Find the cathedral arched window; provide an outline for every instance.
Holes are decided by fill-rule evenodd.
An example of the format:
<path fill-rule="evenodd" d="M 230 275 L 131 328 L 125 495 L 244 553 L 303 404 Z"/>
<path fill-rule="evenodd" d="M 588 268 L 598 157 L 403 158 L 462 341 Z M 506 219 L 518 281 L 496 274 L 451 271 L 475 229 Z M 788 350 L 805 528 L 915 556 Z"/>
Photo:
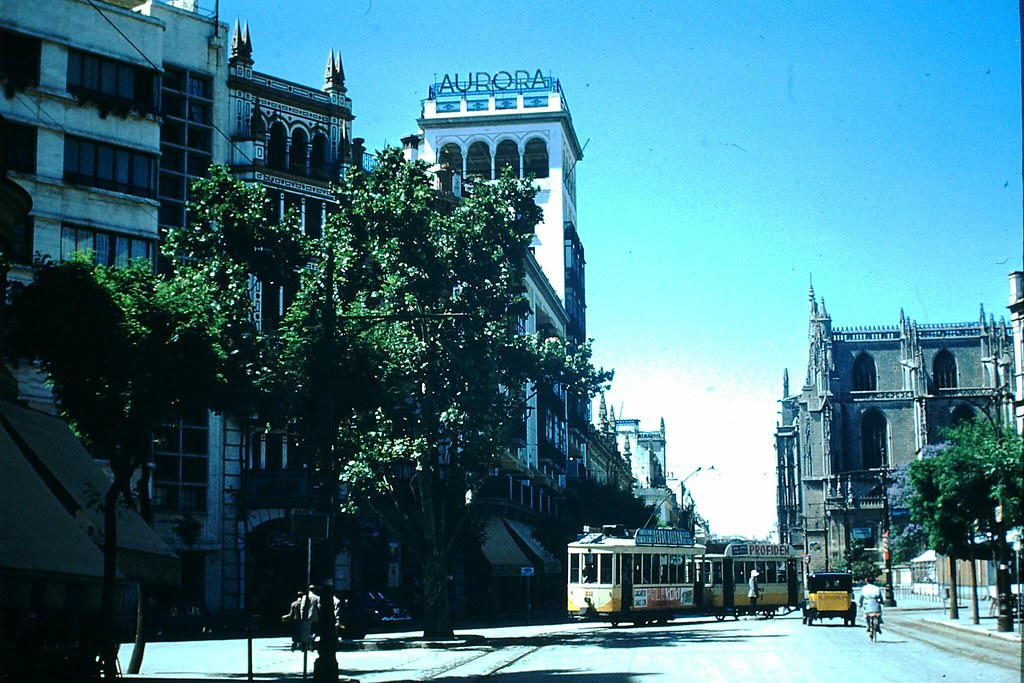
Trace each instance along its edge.
<path fill-rule="evenodd" d="M 511 140 L 504 140 L 498 144 L 495 156 L 495 171 L 497 176 L 506 168 L 511 168 L 513 177 L 519 177 L 520 171 L 519 150 L 515 142 Z"/>
<path fill-rule="evenodd" d="M 936 389 L 943 389 L 956 388 L 958 385 L 956 360 L 948 350 L 943 349 L 936 354 L 933 364 L 933 376 L 934 384 Z"/>
<path fill-rule="evenodd" d="M 280 122 L 276 122 L 271 126 L 270 133 L 270 139 L 267 154 L 267 166 L 272 169 L 281 170 L 286 170 L 287 144 L 287 132 L 284 124 Z"/>
<path fill-rule="evenodd" d="M 969 423 L 975 419 L 975 410 L 970 406 L 962 404 L 956 407 L 953 411 L 951 421 L 951 425 L 954 427 L 958 426 L 964 423 Z"/>
<path fill-rule="evenodd" d="M 861 430 L 862 464 L 864 469 L 877 469 L 888 463 L 888 426 L 886 418 L 880 410 L 870 409 L 864 413 L 861 422 Z"/>
<path fill-rule="evenodd" d="M 870 354 L 866 353 L 861 353 L 856 358 L 853 365 L 853 391 L 875 391 L 877 388 L 877 375 L 875 362 Z"/>
<path fill-rule="evenodd" d="M 327 137 L 322 133 L 318 133 L 313 136 L 310 155 L 310 174 L 314 177 L 320 179 L 328 179 L 328 151 L 329 145 Z"/>
<path fill-rule="evenodd" d="M 535 138 L 528 141 L 525 147 L 524 154 L 524 176 L 532 176 L 535 178 L 547 178 L 549 175 L 549 165 L 548 152 L 546 144 L 543 140 Z"/>
<path fill-rule="evenodd" d="M 467 176 L 475 176 L 490 180 L 491 178 L 491 162 L 490 151 L 486 143 L 482 142 L 474 142 L 469 148 L 466 159 L 466 172 Z"/>
<path fill-rule="evenodd" d="M 296 128 L 292 135 L 291 145 L 289 154 L 290 158 L 289 168 L 290 172 L 298 175 L 307 175 L 307 169 L 308 136 L 304 130 L 300 128 Z"/>

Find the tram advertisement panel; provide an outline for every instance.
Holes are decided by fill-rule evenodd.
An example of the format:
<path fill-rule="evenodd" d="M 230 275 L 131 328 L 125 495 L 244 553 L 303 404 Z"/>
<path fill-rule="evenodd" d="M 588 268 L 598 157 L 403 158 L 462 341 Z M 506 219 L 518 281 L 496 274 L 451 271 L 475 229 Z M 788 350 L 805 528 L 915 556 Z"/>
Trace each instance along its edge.
<path fill-rule="evenodd" d="M 690 606 L 694 605 L 694 591 L 693 587 L 666 586 L 662 587 L 633 588 L 633 607 L 639 609 L 657 609 Z"/>
<path fill-rule="evenodd" d="M 738 557 L 779 558 L 787 558 L 792 556 L 793 550 L 788 544 L 743 543 L 739 544 L 733 543 L 728 546 L 726 550 L 726 555 Z"/>

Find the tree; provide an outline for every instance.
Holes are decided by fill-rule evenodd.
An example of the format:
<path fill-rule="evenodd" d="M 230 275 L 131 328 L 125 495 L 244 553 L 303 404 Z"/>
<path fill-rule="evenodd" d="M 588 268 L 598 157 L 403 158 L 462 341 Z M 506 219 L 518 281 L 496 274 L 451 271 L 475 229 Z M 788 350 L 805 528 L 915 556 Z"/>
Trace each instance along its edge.
<path fill-rule="evenodd" d="M 573 541 L 586 525 L 598 528 L 607 524 L 621 524 L 627 528 L 642 528 L 654 512 L 655 506 L 646 505 L 630 491 L 620 489 L 615 486 L 592 479 L 581 478 L 572 481 L 566 486 L 565 499 L 561 506 L 562 513 L 554 524 L 544 525 L 537 530 L 537 538 L 556 556 L 562 555 L 568 542 Z"/>
<path fill-rule="evenodd" d="M 910 465 L 909 476 L 915 491 L 909 500 L 912 519 L 922 524 L 933 549 L 950 557 L 951 583 L 951 618 L 957 618 L 955 572 L 955 559 L 976 559 L 980 552 L 976 540 L 980 532 L 986 532 L 995 540 L 1000 526 L 996 519 L 996 507 L 1002 504 L 1006 522 L 1012 524 L 1019 523 L 1021 494 L 1020 437 L 1012 429 L 996 430 L 985 419 L 964 423 L 944 433 L 946 441 L 944 447 L 933 450 L 931 455 Z"/>
<path fill-rule="evenodd" d="M 173 283 L 156 277 L 148 261 L 137 261 L 124 268 L 98 266 L 86 254 L 63 264 L 39 263 L 31 283 L 15 291 L 11 302 L 16 354 L 39 362 L 49 378 L 61 414 L 81 438 L 98 453 L 108 457 L 114 480 L 104 496 L 104 568 L 102 604 L 104 650 L 102 658 L 107 679 L 116 676 L 113 610 L 117 541 L 116 509 L 123 501 L 135 505 L 131 484 L 135 472 L 142 473 L 137 490 L 140 513 L 149 522 L 151 513 L 147 492 L 153 429 L 161 423 L 206 407 L 206 397 L 216 389 L 221 352 L 210 337 L 208 313 Z"/>
<path fill-rule="evenodd" d="M 284 322 L 283 373 L 294 399 L 289 410 L 289 432 L 296 434 L 297 445 L 329 486 L 336 472 L 379 514 L 423 569 L 424 635 L 435 639 L 453 635 L 448 592 L 451 553 L 470 516 L 473 496 L 508 445 L 510 426 L 522 419 L 529 383 L 554 383 L 589 394 L 610 377 L 591 368 L 589 344 L 571 353 L 563 341 L 519 334 L 520 325 L 530 310 L 524 289 L 525 261 L 539 213 L 530 184 L 507 176 L 493 183 L 478 183 L 458 206 L 446 206 L 435 196 L 424 164 L 404 162 L 398 149 L 383 152 L 375 171 L 350 173 L 338 190 L 339 209 L 329 220 L 322 245 Z"/>
<path fill-rule="evenodd" d="M 879 568 L 877 562 L 871 557 L 866 549 L 863 541 L 858 539 L 852 539 L 842 558 L 837 565 L 837 569 L 851 573 L 855 581 L 874 580 L 879 576 Z"/>

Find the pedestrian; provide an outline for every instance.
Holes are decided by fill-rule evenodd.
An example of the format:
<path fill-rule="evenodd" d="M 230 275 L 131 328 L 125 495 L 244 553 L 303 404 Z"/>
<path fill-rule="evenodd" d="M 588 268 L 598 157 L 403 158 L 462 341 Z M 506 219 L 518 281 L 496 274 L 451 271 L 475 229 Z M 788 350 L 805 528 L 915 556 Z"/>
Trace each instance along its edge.
<path fill-rule="evenodd" d="M 300 608 L 300 639 L 304 650 L 312 649 L 315 633 L 319 620 L 320 599 L 315 590 L 315 586 L 311 584 L 303 596 Z"/>
<path fill-rule="evenodd" d="M 289 604 L 289 612 L 282 616 L 282 622 L 290 623 L 292 627 L 292 643 L 291 648 L 293 652 L 302 645 L 303 641 L 301 624 L 302 620 L 301 615 L 302 603 L 305 592 L 301 590 L 297 592 L 295 599 Z"/>
<path fill-rule="evenodd" d="M 760 588 L 758 580 L 757 580 L 760 574 L 758 570 L 755 569 L 750 571 L 748 583 L 748 597 L 750 600 L 751 612 L 756 614 L 757 601 L 760 594 Z"/>

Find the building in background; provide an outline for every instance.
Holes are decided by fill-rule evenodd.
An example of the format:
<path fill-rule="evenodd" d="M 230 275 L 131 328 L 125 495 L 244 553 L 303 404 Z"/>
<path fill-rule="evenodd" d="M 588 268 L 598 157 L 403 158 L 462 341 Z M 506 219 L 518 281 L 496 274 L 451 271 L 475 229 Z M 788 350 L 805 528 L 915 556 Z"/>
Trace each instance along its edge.
<path fill-rule="evenodd" d="M 1014 404 L 1014 414 L 1018 433 L 1024 434 L 1024 272 L 1016 271 L 1009 275 L 1010 287 L 1009 307 L 1010 311 L 1014 353 L 1014 383 L 1015 387 Z"/>
<path fill-rule="evenodd" d="M 806 379 L 799 392 L 790 392 L 788 373 L 784 376 L 781 416 L 775 432 L 779 541 L 807 548 L 810 570 L 832 568 L 855 539 L 870 549 L 883 550 L 887 503 L 887 480 L 892 471 L 918 458 L 926 446 L 940 442 L 943 430 L 961 421 L 984 416 L 997 425 L 1013 419 L 1015 357 L 1010 326 L 981 312 L 976 323 L 920 324 L 902 314 L 896 326 L 834 329 L 823 301 L 819 302 L 810 290 L 809 355 Z"/>

